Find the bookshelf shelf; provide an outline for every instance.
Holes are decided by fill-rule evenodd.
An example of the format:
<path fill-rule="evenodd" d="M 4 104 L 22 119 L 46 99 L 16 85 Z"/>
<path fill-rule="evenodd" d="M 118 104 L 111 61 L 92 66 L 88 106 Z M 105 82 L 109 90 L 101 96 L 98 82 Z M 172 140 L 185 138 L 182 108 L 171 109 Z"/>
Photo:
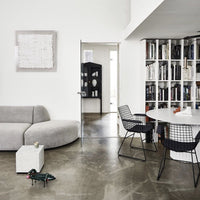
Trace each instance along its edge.
<path fill-rule="evenodd" d="M 145 106 L 150 105 L 151 109 L 157 108 L 168 107 L 179 107 L 183 108 L 189 106 L 195 108 L 200 106 L 200 38 L 184 39 L 151 39 L 153 38 L 143 40 L 145 51 L 144 57 L 145 69 L 145 74 L 146 78 L 145 83 Z"/>
<path fill-rule="evenodd" d="M 157 60 L 155 59 L 146 59 L 146 62 L 155 62 Z"/>
<path fill-rule="evenodd" d="M 171 62 L 179 62 L 183 60 L 180 59 L 171 59 Z"/>
<path fill-rule="evenodd" d="M 159 62 L 168 61 L 170 59 L 158 59 Z"/>

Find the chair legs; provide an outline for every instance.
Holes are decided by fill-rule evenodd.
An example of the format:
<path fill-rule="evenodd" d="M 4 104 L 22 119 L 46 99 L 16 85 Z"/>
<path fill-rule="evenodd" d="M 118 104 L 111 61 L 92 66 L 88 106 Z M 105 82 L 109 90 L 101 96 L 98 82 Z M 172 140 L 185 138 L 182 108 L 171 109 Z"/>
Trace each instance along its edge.
<path fill-rule="evenodd" d="M 198 182 L 200 174 L 200 168 L 197 156 L 196 151 L 197 150 L 194 150 L 194 154 L 191 150 L 191 154 L 192 166 L 193 177 L 194 183 L 194 187 L 197 187 Z M 194 163 L 193 160 L 193 153 L 194 155 L 195 153 L 196 161 L 197 161 L 198 173 L 196 180 L 195 179 Z"/>
<path fill-rule="evenodd" d="M 124 137 L 118 151 L 118 156 L 126 157 L 129 158 L 142 161 L 146 161 L 146 155 L 145 150 L 156 152 L 157 150 L 157 148 L 154 142 L 153 141 L 155 149 L 156 150 L 146 149 L 144 147 L 143 141 L 141 133 L 139 133 L 140 135 L 141 143 L 142 147 L 143 148 L 139 147 L 132 146 L 133 138 L 134 140 L 135 133 L 134 133 L 131 135 L 127 137 L 128 131 L 127 132 Z M 143 150 L 144 158 L 144 159 L 139 158 L 130 156 L 123 154 L 120 153 L 120 151 L 123 145 L 125 140 L 129 137 L 132 136 L 130 144 L 130 148 L 139 149 L 139 150 Z"/>
<path fill-rule="evenodd" d="M 142 143 L 142 148 L 140 147 L 136 147 L 132 145 L 133 137 L 132 138 L 130 145 L 131 148 L 140 149 L 148 151 L 157 152 L 157 148 L 155 143 L 156 142 L 152 141 L 154 146 L 154 150 L 152 149 L 150 149 L 144 148 L 144 144 L 143 141 L 147 139 L 142 139 L 142 136 L 140 132 L 141 145 Z"/>
<path fill-rule="evenodd" d="M 165 165 L 166 155 L 167 149 L 165 146 L 163 153 L 163 157 L 161 161 L 159 170 L 157 178 L 157 180 L 159 180 L 164 169 Z"/>
<path fill-rule="evenodd" d="M 196 151 L 195 149 L 193 153 L 191 150 L 191 159 L 192 169 L 193 175 L 194 187 L 198 187 L 197 186 L 199 180 L 200 174 L 200 167 L 198 159 L 196 152 Z M 163 157 L 161 161 L 159 170 L 157 178 L 157 180 L 159 180 L 161 176 L 165 166 L 166 154 L 167 149 L 165 146 L 164 150 Z M 193 154 L 195 154 L 196 159 L 197 163 L 198 173 L 197 177 L 195 179 L 195 174 L 194 165 Z"/>
<path fill-rule="evenodd" d="M 125 140 L 126 138 L 127 140 L 127 137 L 128 131 L 127 131 L 123 139 L 118 151 L 118 156 L 121 156 L 120 153 L 121 148 Z"/>

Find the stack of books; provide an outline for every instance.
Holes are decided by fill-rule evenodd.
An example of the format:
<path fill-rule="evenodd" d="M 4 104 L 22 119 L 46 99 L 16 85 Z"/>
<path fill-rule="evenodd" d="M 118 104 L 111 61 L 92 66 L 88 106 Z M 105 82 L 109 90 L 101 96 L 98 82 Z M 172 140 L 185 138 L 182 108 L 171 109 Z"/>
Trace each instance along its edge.
<path fill-rule="evenodd" d="M 168 63 L 166 62 L 162 62 L 161 64 L 160 62 L 159 71 L 159 80 L 168 80 Z"/>
<path fill-rule="evenodd" d="M 181 45 L 176 45 L 172 44 L 171 47 L 171 59 L 181 59 Z"/>
<path fill-rule="evenodd" d="M 191 45 L 185 45 L 184 48 L 184 57 L 186 57 L 188 59 L 194 59 L 194 44 L 189 44 Z"/>
<path fill-rule="evenodd" d="M 181 65 L 173 64 L 171 66 L 171 80 L 181 80 Z"/>
<path fill-rule="evenodd" d="M 196 100 L 200 100 L 200 82 L 196 82 Z"/>
<path fill-rule="evenodd" d="M 161 101 L 167 101 L 168 99 L 168 88 L 160 88 L 159 86 L 158 93 L 158 100 Z"/>
<path fill-rule="evenodd" d="M 146 101 L 155 101 L 156 97 L 156 86 L 154 85 L 146 85 Z"/>
<path fill-rule="evenodd" d="M 159 59 L 163 59 L 164 60 L 169 59 L 169 44 L 161 44 L 163 45 L 159 45 Z"/>
<path fill-rule="evenodd" d="M 174 101 L 180 101 L 181 99 L 181 85 L 179 84 L 177 84 L 172 87 L 171 88 L 171 100 Z"/>
<path fill-rule="evenodd" d="M 187 101 L 191 100 L 191 97 L 192 95 L 191 96 L 192 86 L 188 85 L 184 85 L 183 90 L 183 100 Z"/>
<path fill-rule="evenodd" d="M 156 57 L 156 43 L 154 42 L 146 42 L 146 59 L 155 59 Z"/>
<path fill-rule="evenodd" d="M 148 64 L 146 66 L 146 80 L 155 80 L 155 64 L 156 66 L 155 61 L 154 63 Z"/>

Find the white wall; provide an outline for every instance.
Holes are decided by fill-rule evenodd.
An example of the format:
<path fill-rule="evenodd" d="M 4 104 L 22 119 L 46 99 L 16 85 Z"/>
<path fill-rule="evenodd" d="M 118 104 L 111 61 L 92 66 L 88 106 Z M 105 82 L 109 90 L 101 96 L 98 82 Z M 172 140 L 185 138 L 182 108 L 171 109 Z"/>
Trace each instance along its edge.
<path fill-rule="evenodd" d="M 50 112 L 51 117 L 55 119 L 80 119 L 80 97 L 76 94 L 80 89 L 80 39 L 84 40 L 103 41 L 118 41 L 121 35 L 121 31 L 126 27 L 129 19 L 129 0 L 72 0 L 74 1 L 62 0 L 0 0 L 0 25 L 1 29 L 0 46 L 0 105 L 33 105 L 40 104 L 45 105 Z M 15 30 L 56 30 L 58 35 L 57 50 L 57 72 L 16 72 L 14 56 L 15 36 Z"/>
<path fill-rule="evenodd" d="M 143 0 L 137 1 L 139 0 L 130 0 L 130 22 L 129 24 L 124 31 L 123 38 L 127 38 L 144 20 L 164 1 L 165 0 Z"/>
<path fill-rule="evenodd" d="M 144 69 L 142 57 L 143 56 L 142 49 L 142 42 L 139 40 L 126 40 L 121 43 L 120 48 L 120 70 L 119 68 L 120 82 L 119 86 L 120 94 L 120 105 L 127 104 L 128 104 L 133 112 L 143 112 L 144 110 L 144 96 L 145 98 L 144 89 Z"/>
<path fill-rule="evenodd" d="M 145 104 L 144 75 L 145 69 L 144 71 L 143 59 L 142 42 L 139 40 L 124 40 L 120 45 L 119 55 L 120 57 L 120 62 L 119 67 L 120 65 L 119 74 L 119 89 L 120 93 L 119 106 L 128 104 L 130 108 L 132 112 L 133 113 L 144 113 L 145 109 Z M 121 123 L 120 121 L 120 134 L 121 134 L 125 133 Z"/>
<path fill-rule="evenodd" d="M 112 50 L 116 50 L 117 52 L 117 46 L 115 45 L 94 44 L 87 44 L 86 43 L 82 45 L 83 52 L 85 50 L 93 50 L 93 62 L 96 63 L 101 64 L 102 66 L 102 112 L 105 113 L 109 112 L 110 110 L 110 51 Z M 83 107 L 82 108 L 83 113 L 99 113 L 100 111 L 100 100 L 98 99 L 83 99 L 82 104 Z"/>

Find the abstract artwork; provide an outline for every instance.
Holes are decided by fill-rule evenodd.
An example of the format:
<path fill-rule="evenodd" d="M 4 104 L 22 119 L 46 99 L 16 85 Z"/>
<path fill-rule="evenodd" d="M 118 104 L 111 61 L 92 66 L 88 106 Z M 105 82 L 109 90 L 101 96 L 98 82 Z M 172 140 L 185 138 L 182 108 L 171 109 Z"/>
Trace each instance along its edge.
<path fill-rule="evenodd" d="M 16 61 L 17 71 L 32 71 L 30 72 L 37 71 L 56 71 L 56 32 L 54 31 L 16 31 Z"/>

